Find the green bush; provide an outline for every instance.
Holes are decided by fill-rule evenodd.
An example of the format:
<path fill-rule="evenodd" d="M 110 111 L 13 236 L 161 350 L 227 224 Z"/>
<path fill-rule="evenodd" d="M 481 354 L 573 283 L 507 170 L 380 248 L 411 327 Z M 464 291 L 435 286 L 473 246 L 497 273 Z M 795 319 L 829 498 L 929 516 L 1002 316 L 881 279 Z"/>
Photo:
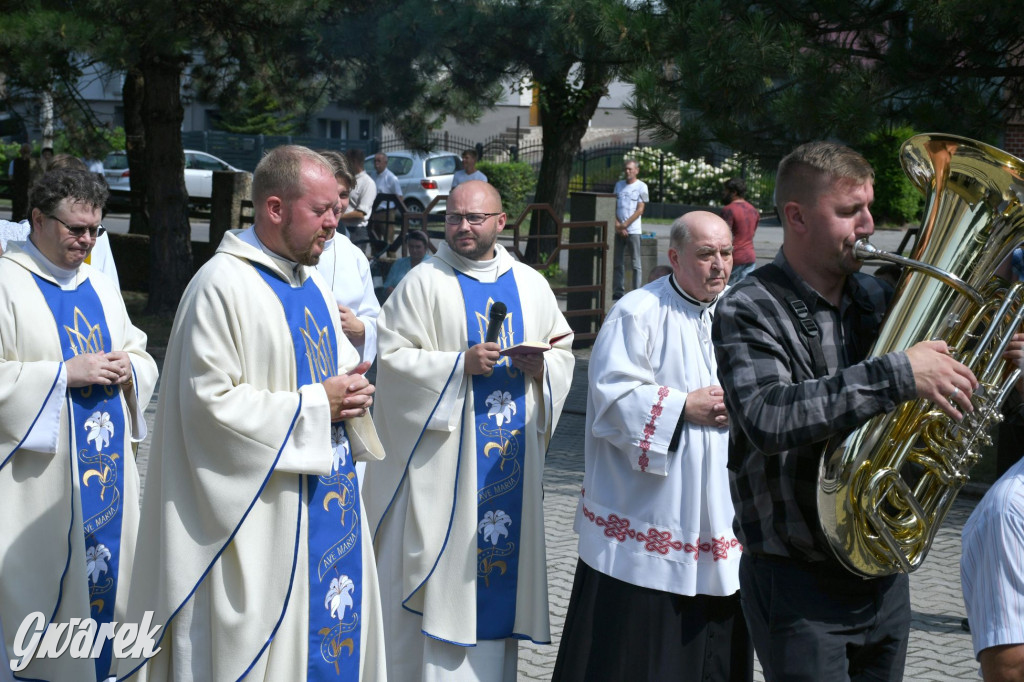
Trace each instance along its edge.
<path fill-rule="evenodd" d="M 859 146 L 861 152 L 874 168 L 875 175 L 874 188 L 875 201 L 872 207 L 872 213 L 877 223 L 888 222 L 899 226 L 918 218 L 923 207 L 923 196 L 911 182 L 903 170 L 900 161 L 900 148 L 905 141 L 916 133 L 911 127 L 900 127 L 892 130 L 872 132 Z"/>
<path fill-rule="evenodd" d="M 723 184 L 732 177 L 745 177 L 747 184 L 747 200 L 763 210 L 770 209 L 772 184 L 766 181 L 766 175 L 754 161 L 736 154 L 726 159 L 717 167 L 708 163 L 702 158 L 684 160 L 667 151 L 651 147 L 636 147 L 624 158 L 635 158 L 641 167 L 640 177 L 648 186 L 652 196 L 660 196 L 664 202 L 686 204 L 698 206 L 720 206 L 723 198 Z M 662 176 L 665 184 L 660 186 Z"/>
<path fill-rule="evenodd" d="M 16 142 L 8 143 L 0 142 L 0 175 L 4 176 L 8 175 L 9 166 L 11 161 L 17 157 L 22 143 Z"/>
<path fill-rule="evenodd" d="M 503 163 L 482 161 L 476 166 L 488 179 L 489 183 L 497 189 L 501 197 L 504 211 L 509 215 L 510 219 L 515 219 L 526 205 L 526 197 L 533 192 L 536 181 L 532 167 L 528 164 L 523 162 L 509 162 Z"/>

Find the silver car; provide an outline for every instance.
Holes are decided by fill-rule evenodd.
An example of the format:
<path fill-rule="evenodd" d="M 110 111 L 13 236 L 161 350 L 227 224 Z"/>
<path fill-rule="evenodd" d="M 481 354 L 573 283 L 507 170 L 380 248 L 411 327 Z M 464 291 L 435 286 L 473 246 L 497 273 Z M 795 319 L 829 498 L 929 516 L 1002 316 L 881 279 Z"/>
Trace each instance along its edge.
<path fill-rule="evenodd" d="M 210 154 L 195 150 L 184 150 L 185 161 L 184 179 L 188 195 L 193 198 L 208 199 L 212 198 L 212 183 L 213 171 L 245 172 Z M 130 192 L 130 178 L 127 155 L 122 151 L 109 153 L 104 162 L 104 176 L 112 193 Z"/>
<path fill-rule="evenodd" d="M 454 173 L 462 168 L 461 155 L 449 152 L 424 152 L 404 150 L 383 152 L 388 156 L 388 167 L 396 176 L 402 189 L 404 202 L 409 211 L 419 213 L 437 196 L 445 196 L 449 194 Z M 371 177 L 377 177 L 373 165 L 373 155 L 366 157 L 365 168 Z M 431 214 L 444 213 L 446 203 L 442 200 L 430 209 Z"/>

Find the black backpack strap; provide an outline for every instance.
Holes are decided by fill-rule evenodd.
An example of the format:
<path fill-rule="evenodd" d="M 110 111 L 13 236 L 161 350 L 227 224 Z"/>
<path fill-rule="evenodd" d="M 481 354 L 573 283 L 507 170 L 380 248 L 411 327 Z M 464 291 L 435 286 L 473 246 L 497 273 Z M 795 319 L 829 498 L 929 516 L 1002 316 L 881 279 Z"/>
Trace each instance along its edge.
<path fill-rule="evenodd" d="M 791 291 L 791 284 L 783 270 L 773 262 L 755 270 L 750 276 L 756 277 L 775 298 L 781 303 L 790 316 L 795 326 L 801 332 L 811 356 L 815 378 L 826 377 L 828 371 L 822 347 L 820 329 L 814 320 L 806 301 Z"/>

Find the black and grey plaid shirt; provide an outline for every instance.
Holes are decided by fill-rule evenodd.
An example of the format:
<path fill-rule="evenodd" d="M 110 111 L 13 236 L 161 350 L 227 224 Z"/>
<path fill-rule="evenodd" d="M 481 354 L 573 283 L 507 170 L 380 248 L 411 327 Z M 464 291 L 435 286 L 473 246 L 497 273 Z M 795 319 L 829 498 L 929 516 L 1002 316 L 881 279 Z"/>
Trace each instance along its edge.
<path fill-rule="evenodd" d="M 747 552 L 788 557 L 805 561 L 823 561 L 831 557 L 819 524 L 817 510 L 817 477 L 825 443 L 830 437 L 845 435 L 876 415 L 891 411 L 900 403 L 916 397 L 914 377 L 906 353 L 898 352 L 863 360 L 880 327 L 891 289 L 875 277 L 859 274 L 848 277 L 839 310 L 822 298 L 792 270 L 780 249 L 775 261 L 790 281 L 793 292 L 807 303 L 819 330 L 827 373 L 816 380 L 810 348 L 785 307 L 755 276 L 746 278 L 719 301 L 713 324 L 713 338 L 718 364 L 718 371 L 731 421 L 730 457 L 731 487 L 736 514 L 736 533 Z"/>

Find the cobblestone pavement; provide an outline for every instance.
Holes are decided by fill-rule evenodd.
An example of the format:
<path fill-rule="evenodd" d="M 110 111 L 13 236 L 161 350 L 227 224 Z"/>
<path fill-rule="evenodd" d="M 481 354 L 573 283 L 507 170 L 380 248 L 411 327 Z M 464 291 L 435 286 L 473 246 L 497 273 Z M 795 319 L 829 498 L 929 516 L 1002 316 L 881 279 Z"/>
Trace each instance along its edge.
<path fill-rule="evenodd" d="M 553 641 L 551 645 L 522 644 L 519 658 L 519 681 L 550 680 L 568 604 L 577 558 L 577 540 L 572 528 L 584 465 L 582 448 L 585 422 L 587 362 L 584 352 L 578 355 L 572 391 L 548 452 L 544 480 L 549 589 Z M 943 525 L 923 566 L 911 576 L 912 622 L 905 677 L 909 681 L 979 680 L 973 655 L 970 635 L 961 629 L 961 621 L 965 616 L 959 580 L 960 531 L 977 500 L 961 495 Z M 758 666 L 754 680 L 764 681 Z"/>

